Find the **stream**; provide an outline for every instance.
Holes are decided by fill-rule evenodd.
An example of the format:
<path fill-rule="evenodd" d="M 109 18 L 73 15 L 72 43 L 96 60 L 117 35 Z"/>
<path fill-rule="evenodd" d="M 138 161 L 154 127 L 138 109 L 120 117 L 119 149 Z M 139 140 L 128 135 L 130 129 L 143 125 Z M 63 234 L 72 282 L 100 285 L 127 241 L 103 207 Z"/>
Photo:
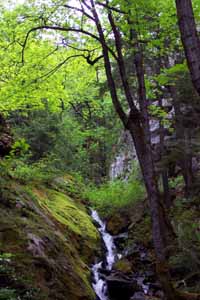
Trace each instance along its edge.
<path fill-rule="evenodd" d="M 104 246 L 104 254 L 102 260 L 97 260 L 95 264 L 91 268 L 93 280 L 92 285 L 97 297 L 97 300 L 112 300 L 110 299 L 123 300 L 127 299 L 136 300 L 145 300 L 148 294 L 148 299 L 155 299 L 154 296 L 156 296 L 156 299 L 163 299 L 163 294 L 160 288 L 159 284 L 156 279 L 151 280 L 150 278 L 155 277 L 155 273 L 152 270 L 152 263 L 148 259 L 146 250 L 140 246 L 137 247 L 134 253 L 135 260 L 139 262 L 139 269 L 142 264 L 144 269 L 135 271 L 129 276 L 125 276 L 113 270 L 113 266 L 117 260 L 127 256 L 127 251 L 124 253 L 118 253 L 117 245 L 115 244 L 116 236 L 113 236 L 107 232 L 106 227 L 106 223 L 102 221 L 96 210 L 91 210 L 91 216 L 95 223 L 102 238 Z M 109 281 L 114 286 L 110 288 Z M 122 236 L 123 234 L 119 235 Z"/>
<path fill-rule="evenodd" d="M 113 237 L 106 231 L 106 225 L 100 218 L 98 214 L 95 210 L 92 210 L 91 215 L 93 219 L 97 224 L 99 226 L 98 229 L 104 242 L 106 250 L 106 260 L 104 268 L 109 271 L 110 270 L 111 270 L 114 263 L 116 259 L 116 246 L 115 246 Z M 108 300 L 107 291 L 107 285 L 106 280 L 102 277 L 101 272 L 104 263 L 105 262 L 101 261 L 93 265 L 92 270 L 93 275 L 94 279 L 93 288 L 96 294 L 100 300 Z"/>

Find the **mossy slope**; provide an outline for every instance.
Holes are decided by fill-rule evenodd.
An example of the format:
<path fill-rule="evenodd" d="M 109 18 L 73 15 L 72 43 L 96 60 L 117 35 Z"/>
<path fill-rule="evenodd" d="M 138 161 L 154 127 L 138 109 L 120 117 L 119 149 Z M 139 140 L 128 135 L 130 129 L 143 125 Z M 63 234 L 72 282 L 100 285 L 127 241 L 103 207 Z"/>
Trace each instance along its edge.
<path fill-rule="evenodd" d="M 89 267 L 93 257 L 99 248 L 99 238 L 98 233 L 84 207 L 79 200 L 75 200 L 62 192 L 64 190 L 57 187 L 57 190 L 50 188 L 38 186 L 23 186 L 10 181 L 8 186 L 1 191 L 0 208 L 0 245 L 1 253 L 12 253 L 11 259 L 0 262 L 0 282 L 4 282 L 0 287 L 4 289 L 7 288 L 13 289 L 15 294 L 20 297 L 15 299 L 60 300 L 86 300 L 94 299 L 94 294 L 90 284 L 90 272 Z"/>

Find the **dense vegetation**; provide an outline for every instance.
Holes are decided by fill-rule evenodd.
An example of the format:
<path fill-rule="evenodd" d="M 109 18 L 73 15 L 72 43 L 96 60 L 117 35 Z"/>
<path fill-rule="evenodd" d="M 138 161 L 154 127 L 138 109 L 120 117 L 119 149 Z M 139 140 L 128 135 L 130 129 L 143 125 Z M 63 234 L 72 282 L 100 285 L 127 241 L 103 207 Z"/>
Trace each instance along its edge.
<path fill-rule="evenodd" d="M 143 219 L 141 234 L 145 236 L 151 227 L 158 275 L 167 300 L 199 299 L 199 291 L 195 288 L 189 293 L 172 284 L 170 268 L 175 260 L 184 265 L 184 255 L 190 253 L 188 260 L 195 256 L 199 267 L 199 214 L 195 211 L 199 209 L 200 180 L 199 175 L 200 109 L 200 4 L 198 0 L 162 0 L 138 1 L 112 0 L 108 1 L 84 0 L 79 1 L 45 0 L 26 0 L 20 1 L 0 2 L 0 46 L 0 167 L 1 173 L 0 184 L 2 206 L 13 196 L 7 195 L 9 183 L 15 196 L 17 186 L 31 186 L 31 202 L 34 187 L 42 186 L 46 189 L 61 190 L 57 179 L 72 176 L 80 189 L 78 196 L 76 194 L 76 184 L 66 191 L 68 196 L 72 192 L 73 198 L 84 199 L 84 204 L 98 209 L 104 217 L 109 218 L 116 214 L 134 210 L 145 200 L 144 211 L 148 200 L 148 214 Z M 127 174 L 121 174 L 111 183 L 109 175 L 111 165 L 120 151 L 126 151 L 126 146 L 119 141 L 125 129 L 134 143 L 135 161 Z M 3 286 L 0 290 L 0 299 L 4 299 L 8 291 L 10 299 L 15 299 L 15 289 L 8 290 Z M 62 223 L 53 210 L 50 202 L 46 204 L 54 220 Z M 7 255 L 13 255 L 1 250 L 0 261 L 4 261 Z M 173 256 L 177 249 L 178 257 Z M 197 266 L 198 277 L 200 272 Z"/>

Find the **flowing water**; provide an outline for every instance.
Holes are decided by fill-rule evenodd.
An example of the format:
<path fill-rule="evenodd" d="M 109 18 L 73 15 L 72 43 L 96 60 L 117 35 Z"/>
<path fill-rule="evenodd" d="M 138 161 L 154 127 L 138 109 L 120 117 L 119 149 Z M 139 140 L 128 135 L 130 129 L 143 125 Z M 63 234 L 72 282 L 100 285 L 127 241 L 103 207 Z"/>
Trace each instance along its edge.
<path fill-rule="evenodd" d="M 113 264 L 119 259 L 124 256 L 120 255 L 122 254 L 117 253 L 117 249 L 115 245 L 113 236 L 109 234 L 106 230 L 106 223 L 102 221 L 98 214 L 96 210 L 91 210 L 91 216 L 97 225 L 98 230 L 103 240 L 105 248 L 105 255 L 102 261 L 98 261 L 92 266 L 93 282 L 92 286 L 97 296 L 97 300 L 108 300 L 108 292 L 106 280 L 106 276 L 112 271 Z M 145 279 L 145 275 L 141 275 L 137 274 L 135 278 L 143 293 L 147 295 L 149 291 L 149 283 L 144 284 Z M 140 254 L 141 262 L 146 256 L 146 252 L 140 250 Z M 126 233 L 125 233 L 118 236 L 118 237 L 122 236 L 126 236 Z M 144 295 L 144 299 L 146 299 Z"/>
<path fill-rule="evenodd" d="M 101 235 L 105 245 L 106 253 L 105 261 L 105 265 L 104 269 L 109 271 L 110 270 L 111 270 L 114 263 L 117 255 L 113 237 L 106 231 L 106 225 L 100 218 L 98 214 L 95 210 L 92 210 L 91 215 L 93 219 L 98 225 L 98 229 Z M 96 294 L 100 300 L 108 300 L 107 293 L 107 286 L 106 282 L 101 273 L 101 271 L 103 267 L 104 262 L 102 261 L 101 261 L 93 265 L 92 270 L 93 276 L 94 278 L 93 287 Z"/>

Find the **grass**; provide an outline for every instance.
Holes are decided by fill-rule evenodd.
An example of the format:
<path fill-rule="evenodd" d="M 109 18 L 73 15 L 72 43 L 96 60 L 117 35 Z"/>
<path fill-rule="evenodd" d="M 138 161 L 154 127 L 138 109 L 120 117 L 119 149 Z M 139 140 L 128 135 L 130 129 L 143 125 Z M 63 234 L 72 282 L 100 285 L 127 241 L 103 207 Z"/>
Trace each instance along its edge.
<path fill-rule="evenodd" d="M 135 179 L 128 182 L 117 180 L 112 182 L 108 182 L 104 184 L 99 187 L 90 186 L 90 187 L 86 189 L 84 196 L 88 199 L 91 206 L 98 210 L 101 215 L 105 217 L 113 213 L 119 209 L 131 205 L 137 201 L 144 199 L 145 195 L 145 190 L 143 185 L 137 180 Z"/>

